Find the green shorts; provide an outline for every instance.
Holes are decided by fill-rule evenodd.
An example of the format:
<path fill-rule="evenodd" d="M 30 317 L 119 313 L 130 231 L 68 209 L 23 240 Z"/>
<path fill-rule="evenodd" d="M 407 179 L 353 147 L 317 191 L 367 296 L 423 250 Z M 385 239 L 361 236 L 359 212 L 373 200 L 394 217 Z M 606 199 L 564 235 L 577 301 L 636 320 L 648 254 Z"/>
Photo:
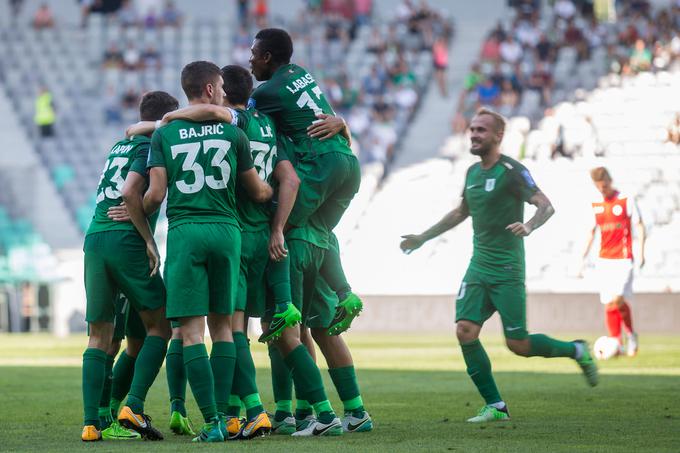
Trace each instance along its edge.
<path fill-rule="evenodd" d="M 303 317 L 303 323 L 306 327 L 313 328 L 327 328 L 331 323 L 335 313 L 335 309 L 339 300 L 336 294 L 320 275 L 316 280 L 314 291 L 307 312 Z"/>
<path fill-rule="evenodd" d="M 205 316 L 209 313 L 231 315 L 234 311 L 238 284 L 241 244 L 241 230 L 231 223 L 191 223 L 175 226 L 168 231 L 165 267 L 165 280 L 167 284 L 167 319 L 198 316 Z"/>
<path fill-rule="evenodd" d="M 325 282 L 318 274 L 326 251 L 306 241 L 290 240 L 288 243 L 291 260 L 290 269 L 291 294 L 293 303 L 301 311 L 303 325 L 310 327 L 327 327 L 332 320 L 337 299 L 333 293 Z"/>
<path fill-rule="evenodd" d="M 161 276 L 149 277 L 149 264 L 144 241 L 136 231 L 119 230 L 94 233 L 86 236 L 84 244 L 84 272 L 87 303 L 86 318 L 87 322 L 114 322 L 116 301 L 120 291 L 126 295 L 132 307 L 139 311 L 154 310 L 163 307 L 166 302 L 165 288 Z"/>
<path fill-rule="evenodd" d="M 288 220 L 289 224 L 300 227 L 306 225 L 310 217 L 316 216 L 329 232 L 337 225 L 360 186 L 361 178 L 361 172 L 358 160 L 354 155 L 338 152 L 329 153 L 307 156 L 296 164 L 296 170 L 301 181 L 295 204 Z"/>
<path fill-rule="evenodd" d="M 114 320 L 114 328 L 113 341 L 121 341 L 126 337 L 142 339 L 146 338 L 146 330 L 140 316 L 136 310 L 130 306 L 128 299 L 121 292 L 117 298 L 116 307 L 116 314 Z"/>
<path fill-rule="evenodd" d="M 241 248 L 240 269 L 235 310 L 242 311 L 249 317 L 262 317 L 265 310 L 265 272 L 269 259 L 268 245 L 269 241 L 269 228 L 253 232 L 242 232 Z"/>
<path fill-rule="evenodd" d="M 497 311 L 501 317 L 504 333 L 507 338 L 520 340 L 526 338 L 528 334 L 526 327 L 526 292 L 524 280 L 516 278 L 497 278 L 468 268 L 460 287 L 456 302 L 456 321 L 467 320 L 481 325 Z"/>

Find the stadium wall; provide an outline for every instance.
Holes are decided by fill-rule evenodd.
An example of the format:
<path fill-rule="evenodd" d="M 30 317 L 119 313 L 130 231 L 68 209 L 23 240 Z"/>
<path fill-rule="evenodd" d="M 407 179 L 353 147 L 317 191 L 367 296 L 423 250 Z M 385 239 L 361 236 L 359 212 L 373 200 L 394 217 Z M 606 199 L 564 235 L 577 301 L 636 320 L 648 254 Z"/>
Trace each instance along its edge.
<path fill-rule="evenodd" d="M 362 315 L 353 322 L 352 331 L 362 332 L 455 332 L 455 295 L 442 295 L 384 296 L 362 296 L 365 305 Z M 528 295 L 527 306 L 528 331 L 543 332 L 568 332 L 572 333 L 585 332 L 606 332 L 604 322 L 604 313 L 597 294 L 573 294 L 533 293 Z M 639 333 L 680 333 L 680 294 L 674 293 L 660 294 L 644 293 L 636 294 L 631 304 L 634 316 L 635 328 Z M 496 313 L 485 325 L 486 332 L 501 332 L 500 319 Z"/>

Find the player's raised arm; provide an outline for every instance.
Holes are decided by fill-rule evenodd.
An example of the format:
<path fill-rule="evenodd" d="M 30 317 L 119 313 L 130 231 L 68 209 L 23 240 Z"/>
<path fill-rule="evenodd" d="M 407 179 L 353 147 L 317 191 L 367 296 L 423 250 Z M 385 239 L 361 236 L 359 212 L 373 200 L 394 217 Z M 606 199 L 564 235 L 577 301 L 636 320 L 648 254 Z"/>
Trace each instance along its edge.
<path fill-rule="evenodd" d="M 438 222 L 423 233 L 415 235 L 405 235 L 401 237 L 405 240 L 401 241 L 400 247 L 404 253 L 409 254 L 420 247 L 426 242 L 436 237 L 453 228 L 465 220 L 469 215 L 469 210 L 464 197 L 459 206 L 447 214 Z"/>
<path fill-rule="evenodd" d="M 175 120 L 186 120 L 198 122 L 209 121 L 219 121 L 231 124 L 234 118 L 231 108 L 210 104 L 194 104 L 168 113 L 164 116 L 162 121 L 166 123 Z"/>
<path fill-rule="evenodd" d="M 291 162 L 287 160 L 281 160 L 276 165 L 273 176 L 279 183 L 277 208 L 272 221 L 269 248 L 270 257 L 274 260 L 279 260 L 287 256 L 287 250 L 285 249 L 284 228 L 295 202 L 300 184 L 300 180 Z"/>
<path fill-rule="evenodd" d="M 311 124 L 307 129 L 307 132 L 310 137 L 317 138 L 321 141 L 328 139 L 338 134 L 340 134 L 347 139 L 349 144 L 351 145 L 351 134 L 348 125 L 342 117 L 320 113 L 316 115 L 318 119 Z"/>
<path fill-rule="evenodd" d="M 529 199 L 527 202 L 537 207 L 537 211 L 531 219 L 525 223 L 517 222 L 510 224 L 505 228 L 517 236 L 528 236 L 533 231 L 542 225 L 553 215 L 555 211 L 550 201 L 545 194 L 540 191 L 536 191 Z"/>

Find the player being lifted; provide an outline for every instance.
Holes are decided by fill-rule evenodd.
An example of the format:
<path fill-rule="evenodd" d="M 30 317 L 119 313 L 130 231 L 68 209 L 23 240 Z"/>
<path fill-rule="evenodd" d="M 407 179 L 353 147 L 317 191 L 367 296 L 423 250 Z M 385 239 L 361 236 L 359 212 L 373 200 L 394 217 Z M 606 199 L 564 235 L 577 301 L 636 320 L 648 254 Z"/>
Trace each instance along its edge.
<path fill-rule="evenodd" d="M 317 131 L 309 135 L 308 130 L 314 127 L 318 115 L 334 115 L 333 111 L 314 79 L 305 69 L 289 62 L 294 51 L 292 41 L 286 30 L 271 28 L 260 30 L 256 35 L 251 50 L 250 64 L 252 73 L 258 81 L 265 81 L 252 93 L 252 107 L 271 116 L 276 125 L 278 133 L 290 139 L 290 149 L 296 156 L 289 156 L 297 160 L 296 169 L 302 183 L 295 204 L 288 220 L 287 230 L 305 226 L 312 218 L 329 233 L 335 228 L 360 186 L 361 176 L 358 160 L 352 153 L 346 137 Z M 336 335 L 348 329 L 353 318 L 363 309 L 360 299 L 352 293 L 342 268 L 338 252 L 326 246 L 327 252 L 320 268 L 321 274 L 338 296 L 339 300 L 334 318 L 328 327 L 329 334 Z"/>
<path fill-rule="evenodd" d="M 589 353 L 587 344 L 581 340 L 570 342 L 559 341 L 542 334 L 527 334 L 526 323 L 525 265 L 523 238 L 542 225 L 550 218 L 554 211 L 549 199 L 539 190 L 527 169 L 518 162 L 500 153 L 500 145 L 504 134 L 505 119 L 493 111 L 482 109 L 475 115 L 470 124 L 471 142 L 471 153 L 480 157 L 481 161 L 471 166 L 467 172 L 460 205 L 436 224 L 421 234 L 402 236 L 401 248 L 406 254 L 416 250 L 426 242 L 453 228 L 470 216 L 473 223 L 473 253 L 470 264 L 461 284 L 456 302 L 457 335 L 469 375 L 486 403 L 477 416 L 470 418 L 467 422 L 484 422 L 510 419 L 509 411 L 496 386 L 492 373 L 490 360 L 478 338 L 483 324 L 496 310 L 500 314 L 507 346 L 511 351 L 520 356 L 565 357 L 574 359 L 580 366 L 589 385 L 594 386 L 598 383 L 597 368 Z M 531 219 L 523 223 L 524 206 L 526 202 L 536 206 L 537 211 Z"/>
<path fill-rule="evenodd" d="M 102 439 L 98 410 L 106 374 L 106 352 L 111 346 L 114 328 L 114 306 L 120 291 L 125 294 L 142 319 L 147 334 L 134 365 L 134 375 L 130 388 L 127 404 L 121 412 L 122 424 L 126 424 L 128 419 L 135 420 L 136 429 L 143 437 L 153 440 L 162 439 L 162 435 L 151 426 L 149 418 L 144 413 L 144 399 L 162 364 L 170 332 L 165 311 L 165 288 L 158 272 L 159 258 L 149 222 L 145 216 L 135 218 L 134 224 L 117 222 L 108 218 L 107 209 L 124 201 L 132 207 L 141 205 L 141 196 L 146 186 L 146 162 L 149 151 L 149 137 L 137 136 L 116 143 L 110 152 L 98 188 L 95 214 L 85 238 L 85 284 L 87 300 L 87 319 L 90 331 L 89 345 L 83 355 L 83 374 L 84 428 L 81 436 L 83 441 L 96 441 Z M 165 92 L 151 92 L 144 96 L 140 105 L 140 119 L 152 121 L 177 108 L 177 101 Z"/>
<path fill-rule="evenodd" d="M 231 318 L 235 307 L 240 263 L 241 235 L 236 207 L 236 188 L 237 180 L 255 201 L 264 202 L 271 198 L 272 188 L 260 179 L 253 165 L 248 139 L 242 131 L 227 123 L 175 121 L 158 129 L 152 137 L 152 147 L 148 165 L 150 169 L 150 186 L 144 198 L 145 212 L 154 212 L 159 208 L 167 193 L 168 244 L 165 268 L 168 293 L 168 319 L 179 319 L 183 345 L 183 357 L 189 383 L 205 422 L 195 442 L 215 442 L 224 440 L 226 427 L 218 415 L 218 406 L 227 408 L 233 379 L 236 355 L 231 326 Z M 222 105 L 224 97 L 223 82 L 220 68 L 210 62 L 198 61 L 189 64 L 182 69 L 181 84 L 190 104 L 203 103 Z M 213 344 L 210 359 L 203 341 L 206 315 Z"/>
<path fill-rule="evenodd" d="M 622 348 L 621 327 L 622 323 L 627 335 L 627 356 L 636 356 L 638 349 L 637 336 L 633 330 L 631 309 L 628 303 L 632 300 L 633 266 L 633 226 L 637 228 L 639 247 L 639 267 L 644 267 L 645 229 L 634 198 L 621 193 L 612 186 L 612 179 L 606 168 L 598 167 L 591 170 L 591 177 L 602 198 L 592 204 L 594 220 L 583 257 L 584 263 L 590 251 L 597 229 L 600 229 L 600 250 L 597 264 L 598 280 L 601 286 L 600 301 L 605 307 L 605 315 L 609 336 L 617 339 Z"/>

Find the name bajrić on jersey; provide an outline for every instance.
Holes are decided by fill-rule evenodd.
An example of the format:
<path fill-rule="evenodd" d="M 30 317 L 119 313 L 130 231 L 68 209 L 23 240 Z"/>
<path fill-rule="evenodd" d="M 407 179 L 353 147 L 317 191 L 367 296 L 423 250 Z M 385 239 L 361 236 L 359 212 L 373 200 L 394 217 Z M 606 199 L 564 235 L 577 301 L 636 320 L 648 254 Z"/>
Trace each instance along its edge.
<path fill-rule="evenodd" d="M 110 154 L 116 155 L 125 154 L 129 153 L 134 147 L 134 145 L 117 145 L 111 150 Z"/>
<path fill-rule="evenodd" d="M 208 125 L 203 125 L 199 131 L 193 128 L 185 129 L 179 129 L 179 135 L 180 139 L 185 139 L 202 137 L 210 135 L 220 135 L 224 133 L 223 123 Z"/>
<path fill-rule="evenodd" d="M 309 74 L 304 75 L 304 76 L 297 79 L 293 81 L 292 86 L 287 84 L 286 88 L 293 94 L 297 93 L 298 91 L 315 82 L 314 78 Z"/>

